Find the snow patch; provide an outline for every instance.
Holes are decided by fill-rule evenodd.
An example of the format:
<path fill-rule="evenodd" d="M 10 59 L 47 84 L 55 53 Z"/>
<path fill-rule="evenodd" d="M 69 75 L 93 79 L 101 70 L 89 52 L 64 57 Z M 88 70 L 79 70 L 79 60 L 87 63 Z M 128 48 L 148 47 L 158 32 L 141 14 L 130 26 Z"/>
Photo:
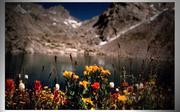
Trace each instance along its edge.
<path fill-rule="evenodd" d="M 77 28 L 81 26 L 83 24 L 81 22 L 77 22 L 76 20 L 69 18 L 70 19 L 65 19 L 64 24 L 69 25 L 74 28 Z"/>
<path fill-rule="evenodd" d="M 100 42 L 99 45 L 101 46 L 106 44 L 108 42 L 106 41 L 102 41 L 104 42 Z"/>
<path fill-rule="evenodd" d="M 156 18 L 162 13 L 167 10 L 169 9 L 165 9 L 162 11 L 158 12 L 154 15 L 148 19 L 140 22 L 134 25 L 133 25 L 130 27 L 126 29 L 121 31 L 116 35 L 113 37 L 109 39 L 107 40 L 109 41 L 104 41 L 99 43 L 99 46 L 102 46 L 118 38 L 123 34 L 127 33 L 127 32 L 136 28 L 142 24 L 147 22 L 148 23 L 152 21 Z"/>

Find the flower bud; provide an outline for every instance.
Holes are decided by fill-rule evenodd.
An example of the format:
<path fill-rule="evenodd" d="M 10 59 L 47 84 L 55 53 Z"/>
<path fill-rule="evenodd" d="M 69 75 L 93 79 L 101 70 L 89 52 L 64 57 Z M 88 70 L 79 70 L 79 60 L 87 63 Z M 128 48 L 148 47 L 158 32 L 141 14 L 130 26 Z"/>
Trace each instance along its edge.
<path fill-rule="evenodd" d="M 25 90 L 25 85 L 22 81 L 22 79 L 19 84 L 19 90 L 21 91 Z"/>
<path fill-rule="evenodd" d="M 142 83 L 140 83 L 139 86 L 140 89 L 143 89 L 144 88 L 144 84 Z"/>
<path fill-rule="evenodd" d="M 110 82 L 109 84 L 110 88 L 114 88 L 114 82 Z"/>
<path fill-rule="evenodd" d="M 59 90 L 60 89 L 60 85 L 59 84 L 55 84 L 55 90 Z"/>
<path fill-rule="evenodd" d="M 119 88 L 116 88 L 116 92 L 119 92 Z"/>
<path fill-rule="evenodd" d="M 25 79 L 28 79 L 28 75 L 26 73 L 25 75 Z"/>

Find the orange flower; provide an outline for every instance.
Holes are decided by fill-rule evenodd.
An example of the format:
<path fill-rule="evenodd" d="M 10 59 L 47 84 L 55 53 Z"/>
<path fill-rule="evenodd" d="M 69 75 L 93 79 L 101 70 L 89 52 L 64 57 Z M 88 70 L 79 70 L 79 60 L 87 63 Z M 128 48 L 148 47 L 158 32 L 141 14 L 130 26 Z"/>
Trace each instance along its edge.
<path fill-rule="evenodd" d="M 90 99 L 92 98 L 82 98 L 82 101 L 85 103 L 89 104 L 94 105 L 92 100 Z"/>
<path fill-rule="evenodd" d="M 63 77 L 64 76 L 71 79 L 79 79 L 79 76 L 74 73 L 70 71 L 66 71 L 63 73 Z"/>
<path fill-rule="evenodd" d="M 110 71 L 108 70 L 106 70 L 102 69 L 101 74 L 104 75 L 111 75 Z"/>
<path fill-rule="evenodd" d="M 84 76 L 85 75 L 89 75 L 90 73 L 94 73 L 101 70 L 101 67 L 97 66 L 98 65 L 94 65 L 92 66 L 85 66 Z"/>
<path fill-rule="evenodd" d="M 126 100 L 127 102 L 127 97 L 124 95 L 119 95 L 118 98 L 118 100 L 124 103 L 125 103 Z"/>
<path fill-rule="evenodd" d="M 83 80 L 85 81 L 80 81 L 79 84 L 83 86 L 85 89 L 89 83 L 90 82 Z"/>

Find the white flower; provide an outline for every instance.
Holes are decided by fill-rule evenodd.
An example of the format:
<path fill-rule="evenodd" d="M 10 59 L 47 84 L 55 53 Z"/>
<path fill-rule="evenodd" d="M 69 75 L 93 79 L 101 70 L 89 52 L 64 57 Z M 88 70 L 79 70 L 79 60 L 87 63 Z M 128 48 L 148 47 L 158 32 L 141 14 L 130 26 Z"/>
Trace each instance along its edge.
<path fill-rule="evenodd" d="M 25 89 L 25 85 L 22 81 L 22 79 L 19 84 L 19 90 L 22 91 Z"/>
<path fill-rule="evenodd" d="M 26 73 L 25 75 L 25 79 L 28 79 L 28 75 Z"/>
<path fill-rule="evenodd" d="M 60 85 L 59 84 L 55 84 L 55 90 L 59 90 L 60 89 Z"/>
<path fill-rule="evenodd" d="M 116 88 L 116 92 L 119 92 L 119 90 L 120 89 Z"/>
<path fill-rule="evenodd" d="M 114 82 L 110 82 L 109 84 L 110 88 L 114 88 Z"/>
<path fill-rule="evenodd" d="M 144 84 L 142 83 L 140 83 L 139 86 L 140 89 L 144 88 Z"/>
<path fill-rule="evenodd" d="M 135 86 L 138 90 L 139 88 L 139 84 L 136 83 Z"/>

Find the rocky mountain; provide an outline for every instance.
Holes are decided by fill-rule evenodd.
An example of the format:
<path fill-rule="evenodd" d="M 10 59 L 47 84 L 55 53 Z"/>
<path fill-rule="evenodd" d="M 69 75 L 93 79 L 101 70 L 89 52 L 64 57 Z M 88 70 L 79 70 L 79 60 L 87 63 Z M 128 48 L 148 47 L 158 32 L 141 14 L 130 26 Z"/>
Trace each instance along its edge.
<path fill-rule="evenodd" d="M 101 49 L 105 52 L 106 51 L 110 51 L 109 54 L 113 54 L 117 52 L 122 56 L 144 57 L 169 58 L 174 58 L 174 4 L 170 3 L 166 4 L 149 3 L 145 4 L 143 3 L 131 4 L 127 3 L 129 4 L 116 4 L 111 6 L 114 8 L 109 8 L 107 12 L 103 12 L 105 13 L 99 17 L 99 23 L 95 26 L 103 42 L 100 42 Z M 110 13 L 113 9 L 113 11 L 120 11 L 115 15 Z M 101 17 L 104 18 L 100 20 L 101 16 L 103 16 L 106 15 L 106 17 Z M 122 13 L 126 11 L 130 12 L 128 13 Z M 112 18 L 108 20 L 107 18 Z M 121 9 L 119 10 L 119 8 L 123 8 Z"/>
<path fill-rule="evenodd" d="M 174 58 L 174 3 L 112 3 L 108 9 L 104 11 L 101 15 L 92 18 L 92 19 L 84 21 L 80 21 L 76 18 L 71 16 L 69 12 L 61 6 L 52 7 L 48 9 L 43 8 L 42 6 L 37 4 L 23 3 L 6 3 L 6 52 L 15 53 L 31 53 L 58 54 L 71 54 L 75 55 L 79 54 L 94 55 L 117 55 L 125 57 L 151 57 L 170 58 Z"/>

